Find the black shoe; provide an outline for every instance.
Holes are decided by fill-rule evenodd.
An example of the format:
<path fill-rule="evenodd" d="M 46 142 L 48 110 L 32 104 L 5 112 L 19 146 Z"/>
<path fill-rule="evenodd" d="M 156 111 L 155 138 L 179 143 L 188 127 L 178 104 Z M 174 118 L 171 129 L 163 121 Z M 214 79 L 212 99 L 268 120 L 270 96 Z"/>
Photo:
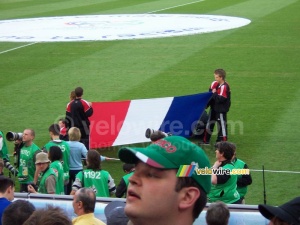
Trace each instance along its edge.
<path fill-rule="evenodd" d="M 200 145 L 210 145 L 210 142 L 207 142 L 201 141 L 197 144 Z"/>

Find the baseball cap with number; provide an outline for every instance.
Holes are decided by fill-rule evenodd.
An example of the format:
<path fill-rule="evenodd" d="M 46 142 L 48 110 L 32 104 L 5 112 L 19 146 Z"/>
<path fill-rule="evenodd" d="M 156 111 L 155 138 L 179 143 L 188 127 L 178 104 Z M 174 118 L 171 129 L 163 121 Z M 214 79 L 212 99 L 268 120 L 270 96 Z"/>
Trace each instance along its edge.
<path fill-rule="evenodd" d="M 118 153 L 119 157 L 123 162 L 133 164 L 137 163 L 139 160 L 153 167 L 163 169 L 179 169 L 183 165 L 196 165 L 196 168 L 203 168 L 207 167 L 210 168 L 210 164 L 208 158 L 203 150 L 198 146 L 187 139 L 183 137 L 179 136 L 169 136 L 154 142 L 145 148 L 127 147 L 122 147 Z M 197 175 L 196 171 L 194 171 L 191 177 L 199 184 L 207 194 L 210 190 L 211 186 L 211 175 Z"/>

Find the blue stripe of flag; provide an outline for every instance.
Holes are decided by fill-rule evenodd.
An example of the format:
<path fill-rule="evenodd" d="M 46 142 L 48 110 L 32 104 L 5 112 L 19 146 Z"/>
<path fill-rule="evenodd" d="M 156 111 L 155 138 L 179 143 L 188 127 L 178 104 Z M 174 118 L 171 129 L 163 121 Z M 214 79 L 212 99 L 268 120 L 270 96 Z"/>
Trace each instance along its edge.
<path fill-rule="evenodd" d="M 205 92 L 205 93 L 183 96 L 174 97 L 173 101 L 159 129 L 165 132 L 170 132 L 175 135 L 186 137 L 190 137 L 193 127 L 191 126 L 196 124 L 206 107 L 206 106 L 212 95 L 212 92 Z"/>

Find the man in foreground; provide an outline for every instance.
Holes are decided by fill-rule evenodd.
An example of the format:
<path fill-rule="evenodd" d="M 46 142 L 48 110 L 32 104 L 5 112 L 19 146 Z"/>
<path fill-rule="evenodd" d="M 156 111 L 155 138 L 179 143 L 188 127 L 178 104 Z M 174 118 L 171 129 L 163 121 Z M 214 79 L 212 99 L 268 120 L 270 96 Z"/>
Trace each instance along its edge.
<path fill-rule="evenodd" d="M 90 188 L 82 188 L 78 190 L 77 190 L 74 196 L 73 201 L 73 206 L 74 212 L 78 217 L 72 220 L 73 225 L 105 225 L 105 223 L 98 219 L 94 216 L 94 212 L 96 201 L 96 196 L 94 191 Z"/>
<path fill-rule="evenodd" d="M 162 225 L 192 225 L 194 221 L 199 215 L 205 206 L 207 199 L 207 195 L 211 186 L 211 175 L 196 175 L 195 168 L 201 168 L 210 167 L 209 161 L 206 155 L 202 149 L 185 138 L 177 136 L 170 136 L 163 139 L 158 140 L 145 148 L 124 147 L 119 150 L 119 157 L 123 162 L 128 163 L 136 164 L 135 171 L 133 175 L 129 178 L 129 183 L 125 212 L 134 225 L 145 225 L 149 224 Z M 191 172 L 185 175 L 180 167 L 183 165 L 191 166 Z"/>

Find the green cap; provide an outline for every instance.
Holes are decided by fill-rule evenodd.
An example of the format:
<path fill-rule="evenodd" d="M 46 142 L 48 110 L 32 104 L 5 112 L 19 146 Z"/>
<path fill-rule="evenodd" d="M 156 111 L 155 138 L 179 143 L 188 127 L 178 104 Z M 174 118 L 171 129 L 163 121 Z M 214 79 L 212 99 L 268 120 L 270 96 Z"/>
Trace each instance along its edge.
<path fill-rule="evenodd" d="M 207 167 L 210 168 L 210 164 L 208 159 L 205 153 L 201 148 L 190 141 L 183 137 L 177 136 L 169 136 L 154 142 L 145 148 L 125 147 L 121 148 L 118 153 L 119 157 L 123 162 L 133 164 L 140 160 L 145 163 L 152 167 L 164 169 L 179 169 L 181 165 L 196 165 L 196 168 L 203 168 Z M 206 193 L 209 193 L 211 186 L 211 175 L 197 175 L 196 171 L 194 171 L 191 177 L 201 186 Z"/>

